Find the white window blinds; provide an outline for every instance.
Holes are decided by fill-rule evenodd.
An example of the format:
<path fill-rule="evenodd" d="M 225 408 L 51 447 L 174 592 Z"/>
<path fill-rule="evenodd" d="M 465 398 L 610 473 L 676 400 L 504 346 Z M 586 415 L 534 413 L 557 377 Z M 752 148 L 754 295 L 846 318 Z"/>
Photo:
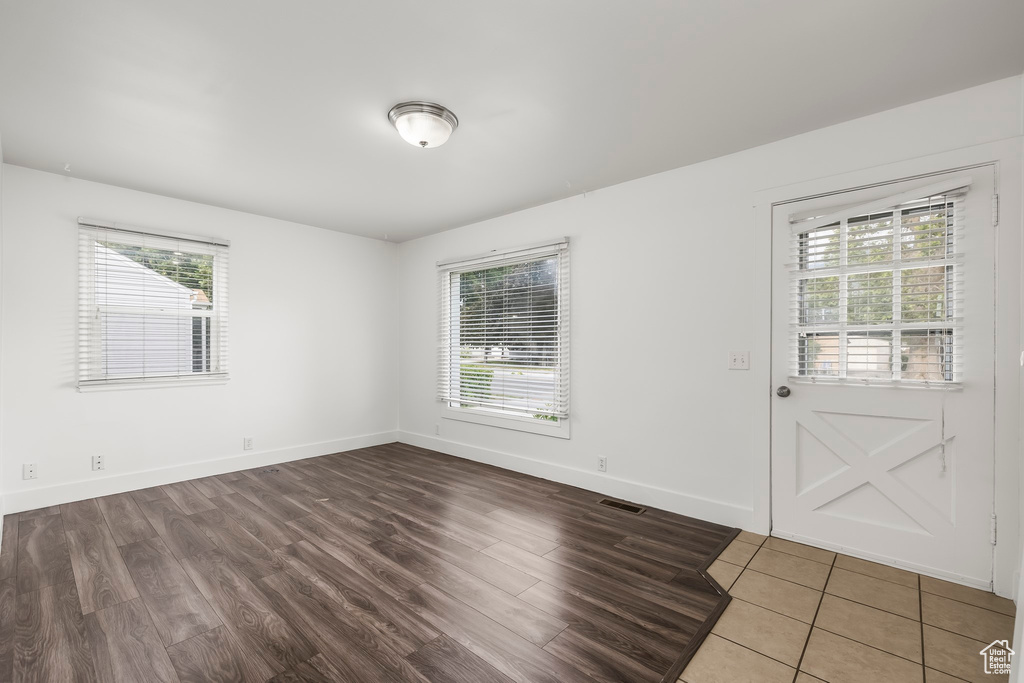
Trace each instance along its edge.
<path fill-rule="evenodd" d="M 441 320 L 438 387 L 439 399 L 453 408 L 556 421 L 569 415 L 569 252 L 567 239 L 557 243 L 493 253 L 476 258 L 439 263 Z"/>
<path fill-rule="evenodd" d="M 946 385 L 961 381 L 963 352 L 963 297 L 962 256 L 958 251 L 964 224 L 964 198 L 969 180 L 958 179 L 830 214 L 792 223 L 791 252 L 791 378 L 795 380 Z"/>
<path fill-rule="evenodd" d="M 154 234 L 128 227 L 79 218 L 79 389 L 115 384 L 210 381 L 227 379 L 228 243 L 222 240 Z"/>

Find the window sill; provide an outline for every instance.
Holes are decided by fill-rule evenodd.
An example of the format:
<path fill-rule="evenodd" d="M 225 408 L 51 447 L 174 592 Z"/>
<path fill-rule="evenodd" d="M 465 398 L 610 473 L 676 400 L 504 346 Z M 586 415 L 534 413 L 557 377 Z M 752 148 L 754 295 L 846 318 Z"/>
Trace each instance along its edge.
<path fill-rule="evenodd" d="M 77 385 L 78 393 L 87 393 L 130 390 L 151 389 L 174 387 L 184 387 L 218 385 L 226 385 L 230 379 L 226 376 L 191 379 L 159 379 L 112 381 L 108 383 L 83 384 Z"/>
<path fill-rule="evenodd" d="M 857 387 L 911 389 L 924 390 L 963 390 L 964 382 L 901 380 L 867 379 L 851 378 L 822 377 L 790 376 L 788 380 L 790 384 L 832 386 L 852 386 Z"/>
<path fill-rule="evenodd" d="M 558 438 L 571 439 L 570 419 L 563 419 L 556 423 L 529 418 L 524 418 L 485 413 L 462 409 L 447 407 L 442 407 L 441 416 L 444 419 L 481 424 L 499 428 L 531 433 Z"/>

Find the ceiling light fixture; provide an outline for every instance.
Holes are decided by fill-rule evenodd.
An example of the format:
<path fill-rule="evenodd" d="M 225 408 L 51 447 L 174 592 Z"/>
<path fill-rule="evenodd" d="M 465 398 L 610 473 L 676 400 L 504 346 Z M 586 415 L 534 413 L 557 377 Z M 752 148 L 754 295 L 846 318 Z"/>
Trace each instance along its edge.
<path fill-rule="evenodd" d="M 438 147 L 446 142 L 452 133 L 458 126 L 458 119 L 449 109 L 437 104 L 419 101 L 396 104 L 388 114 L 389 119 L 404 140 L 413 145 L 424 148 Z"/>

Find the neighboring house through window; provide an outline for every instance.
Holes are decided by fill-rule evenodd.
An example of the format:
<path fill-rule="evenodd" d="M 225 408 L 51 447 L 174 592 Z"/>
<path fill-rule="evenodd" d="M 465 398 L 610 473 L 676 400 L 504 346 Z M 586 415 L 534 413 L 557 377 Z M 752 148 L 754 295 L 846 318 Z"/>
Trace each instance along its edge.
<path fill-rule="evenodd" d="M 79 285 L 79 387 L 83 389 L 105 385 L 227 380 L 227 241 L 160 234 L 79 219 L 80 266 Z"/>

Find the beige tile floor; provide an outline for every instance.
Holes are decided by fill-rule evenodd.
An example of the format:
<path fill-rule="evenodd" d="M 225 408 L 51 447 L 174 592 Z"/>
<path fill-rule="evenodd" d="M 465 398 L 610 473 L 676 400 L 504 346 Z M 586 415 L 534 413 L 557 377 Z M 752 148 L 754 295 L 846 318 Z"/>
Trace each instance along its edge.
<path fill-rule="evenodd" d="M 989 683 L 1006 682 L 1007 676 L 985 675 L 980 650 L 996 639 L 1012 640 L 1015 609 L 1013 602 L 986 592 L 824 550 L 743 531 L 708 570 L 734 598 L 678 681 L 685 683 Z"/>

